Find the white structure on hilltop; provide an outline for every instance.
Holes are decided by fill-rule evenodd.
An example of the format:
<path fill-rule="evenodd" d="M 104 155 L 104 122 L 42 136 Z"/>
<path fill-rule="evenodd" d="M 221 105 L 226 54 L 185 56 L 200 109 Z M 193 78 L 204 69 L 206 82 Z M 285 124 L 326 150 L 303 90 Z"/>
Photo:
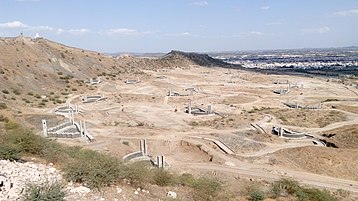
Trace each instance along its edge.
<path fill-rule="evenodd" d="M 37 32 L 34 38 L 35 39 L 40 38 L 39 32 L 38 34 Z"/>

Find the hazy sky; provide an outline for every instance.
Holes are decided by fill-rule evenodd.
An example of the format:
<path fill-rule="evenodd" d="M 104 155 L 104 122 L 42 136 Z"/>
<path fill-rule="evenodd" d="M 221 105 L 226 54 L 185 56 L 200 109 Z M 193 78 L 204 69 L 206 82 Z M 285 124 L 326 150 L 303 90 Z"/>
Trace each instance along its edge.
<path fill-rule="evenodd" d="M 167 52 L 173 49 L 187 51 L 212 51 L 235 50 L 278 49 L 316 47 L 334 47 L 358 45 L 358 0 L 203 0 L 63 0 L 0 0 L 0 37 L 16 36 L 23 32 L 25 36 L 34 36 L 38 32 L 42 37 L 72 46 L 105 52 L 118 52 L 122 51 L 137 52 Z"/>

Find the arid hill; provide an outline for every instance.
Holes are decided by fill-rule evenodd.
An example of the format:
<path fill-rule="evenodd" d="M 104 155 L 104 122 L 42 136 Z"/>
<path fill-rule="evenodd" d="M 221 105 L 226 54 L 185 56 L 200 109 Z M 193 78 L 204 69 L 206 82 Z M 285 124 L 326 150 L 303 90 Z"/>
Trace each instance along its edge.
<path fill-rule="evenodd" d="M 0 38 L 0 93 L 3 101 L 26 106 L 33 106 L 38 98 L 46 96 L 54 102 L 60 103 L 64 101 L 67 95 L 73 92 L 78 92 L 82 93 L 93 89 L 84 83 L 90 79 L 100 77 L 104 80 L 122 80 L 135 77 L 144 77 L 148 76 L 140 70 L 156 70 L 164 68 L 169 68 L 195 65 L 206 66 L 231 66 L 221 61 L 202 54 L 173 51 L 162 57 L 158 58 L 143 58 L 126 55 L 114 57 L 97 52 L 70 47 L 42 38 L 33 39 L 28 37 L 17 37 L 13 38 Z"/>

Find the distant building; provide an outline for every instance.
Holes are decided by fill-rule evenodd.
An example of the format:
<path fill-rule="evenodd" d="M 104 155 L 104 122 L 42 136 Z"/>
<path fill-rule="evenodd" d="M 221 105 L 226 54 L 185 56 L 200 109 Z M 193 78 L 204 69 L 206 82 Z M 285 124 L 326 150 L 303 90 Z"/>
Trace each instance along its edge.
<path fill-rule="evenodd" d="M 41 38 L 39 34 L 40 33 L 36 33 L 35 37 L 33 38 L 36 39 Z"/>

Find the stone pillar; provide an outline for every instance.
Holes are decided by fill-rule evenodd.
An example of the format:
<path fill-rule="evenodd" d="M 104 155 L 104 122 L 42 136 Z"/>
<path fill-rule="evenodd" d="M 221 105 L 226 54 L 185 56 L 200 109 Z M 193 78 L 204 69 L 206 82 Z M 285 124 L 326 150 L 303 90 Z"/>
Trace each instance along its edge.
<path fill-rule="evenodd" d="M 146 139 L 143 140 L 143 144 L 144 146 L 143 147 L 144 151 L 144 155 L 148 155 L 147 141 Z"/>
<path fill-rule="evenodd" d="M 165 168 L 165 156 L 163 155 L 161 155 L 161 168 Z"/>
<path fill-rule="evenodd" d="M 74 115 L 73 110 L 70 110 L 69 113 L 69 117 L 70 121 L 72 124 L 73 126 L 74 124 Z"/>
<path fill-rule="evenodd" d="M 191 114 L 192 113 L 191 109 L 192 111 L 191 104 L 191 100 L 189 100 L 188 107 L 188 114 Z"/>
<path fill-rule="evenodd" d="M 79 132 L 80 130 L 80 134 L 83 139 L 84 135 L 84 126 L 82 121 L 80 121 L 80 125 L 78 126 L 80 126 L 79 130 L 80 128 Z"/>
<path fill-rule="evenodd" d="M 44 137 L 47 137 L 48 135 L 47 131 L 48 133 L 47 123 L 45 119 L 42 120 L 43 131 Z"/>
<path fill-rule="evenodd" d="M 87 133 L 87 130 L 85 121 L 83 121 L 83 129 L 82 129 L 85 136 L 85 133 Z"/>
<path fill-rule="evenodd" d="M 207 114 L 212 114 L 212 106 L 210 105 L 208 105 Z"/>
<path fill-rule="evenodd" d="M 159 169 L 162 165 L 161 164 L 161 157 L 159 156 L 157 156 L 157 165 Z"/>
<path fill-rule="evenodd" d="M 140 142 L 140 150 L 144 156 L 148 155 L 147 140 L 145 139 L 141 139 Z"/>
<path fill-rule="evenodd" d="M 140 150 L 144 156 L 143 149 L 143 142 L 141 138 L 140 143 Z"/>
<path fill-rule="evenodd" d="M 283 137 L 283 128 L 281 127 L 279 127 L 279 136 L 282 137 Z"/>

